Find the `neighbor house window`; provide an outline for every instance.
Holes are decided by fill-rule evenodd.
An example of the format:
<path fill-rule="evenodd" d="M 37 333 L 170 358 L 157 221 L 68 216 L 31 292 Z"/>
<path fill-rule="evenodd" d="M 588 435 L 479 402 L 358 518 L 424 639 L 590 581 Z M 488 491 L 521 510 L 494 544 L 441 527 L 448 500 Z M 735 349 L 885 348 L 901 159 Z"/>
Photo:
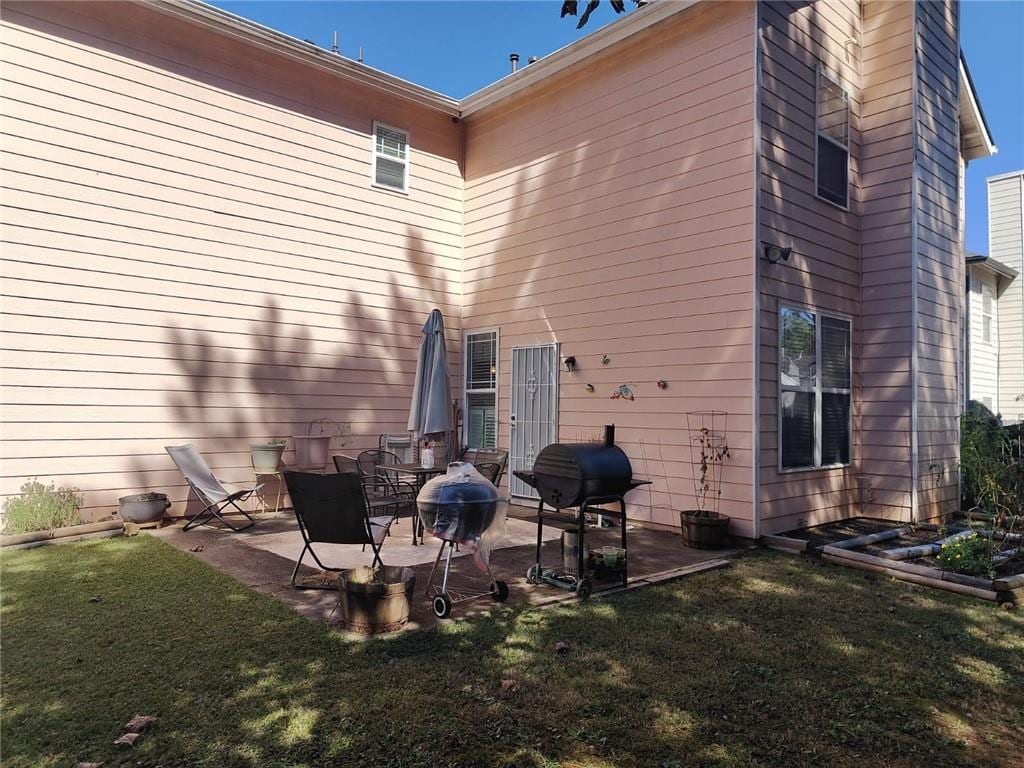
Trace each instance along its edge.
<path fill-rule="evenodd" d="M 984 343 L 992 343 L 993 304 L 993 292 L 990 285 L 982 284 L 982 335 Z"/>
<path fill-rule="evenodd" d="M 373 174 L 373 185 L 401 192 L 408 192 L 408 174 L 409 170 L 408 147 L 408 133 L 399 129 L 374 122 Z"/>
<path fill-rule="evenodd" d="M 850 463 L 851 385 L 851 324 L 849 320 L 805 309 L 782 307 L 780 313 L 779 347 L 780 403 L 779 433 L 780 465 L 782 469 L 799 469 L 842 465 Z"/>
<path fill-rule="evenodd" d="M 495 448 L 497 444 L 497 372 L 498 334 L 496 330 L 467 333 L 465 339 L 465 401 L 464 418 L 465 440 L 467 447 L 476 449 Z"/>
<path fill-rule="evenodd" d="M 845 208 L 848 207 L 849 173 L 849 96 L 840 83 L 820 69 L 817 76 L 816 139 L 816 196 Z"/>

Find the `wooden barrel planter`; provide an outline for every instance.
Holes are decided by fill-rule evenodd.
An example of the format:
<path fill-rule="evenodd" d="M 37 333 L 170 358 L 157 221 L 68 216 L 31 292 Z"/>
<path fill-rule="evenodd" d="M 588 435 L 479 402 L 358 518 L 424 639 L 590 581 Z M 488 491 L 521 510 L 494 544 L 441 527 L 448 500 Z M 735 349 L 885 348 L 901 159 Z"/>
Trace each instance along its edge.
<path fill-rule="evenodd" d="M 365 565 L 341 572 L 338 582 L 343 627 L 360 634 L 377 634 L 399 630 L 408 623 L 411 598 L 415 587 L 415 577 L 412 568 L 395 566 L 385 566 L 375 569 Z"/>
<path fill-rule="evenodd" d="M 714 512 L 681 511 L 680 519 L 684 546 L 705 550 L 725 548 L 728 540 L 729 518 Z"/>

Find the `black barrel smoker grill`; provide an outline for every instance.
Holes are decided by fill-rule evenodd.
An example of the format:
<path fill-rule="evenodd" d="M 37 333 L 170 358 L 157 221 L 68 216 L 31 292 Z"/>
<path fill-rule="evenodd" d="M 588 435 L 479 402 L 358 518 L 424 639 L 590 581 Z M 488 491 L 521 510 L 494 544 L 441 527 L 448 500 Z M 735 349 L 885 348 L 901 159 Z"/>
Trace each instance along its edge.
<path fill-rule="evenodd" d="M 603 442 L 551 444 L 540 451 L 530 472 L 515 470 L 514 475 L 538 491 L 536 561 L 527 572 L 527 579 L 531 584 L 547 583 L 574 591 L 582 600 L 590 596 L 592 589 L 584 543 L 588 513 L 619 520 L 622 551 L 627 551 L 626 510 L 624 496 L 630 491 L 649 482 L 633 480 L 630 460 L 614 442 L 614 425 L 606 425 Z M 542 567 L 541 552 L 545 521 L 563 530 L 577 533 L 577 564 L 573 575 Z M 619 571 L 621 585 L 627 584 L 628 554 Z M 575 516 L 568 515 L 560 510 L 577 509 Z M 618 509 L 603 508 L 608 504 L 618 504 Z M 545 505 L 554 508 L 554 512 L 545 511 Z"/>

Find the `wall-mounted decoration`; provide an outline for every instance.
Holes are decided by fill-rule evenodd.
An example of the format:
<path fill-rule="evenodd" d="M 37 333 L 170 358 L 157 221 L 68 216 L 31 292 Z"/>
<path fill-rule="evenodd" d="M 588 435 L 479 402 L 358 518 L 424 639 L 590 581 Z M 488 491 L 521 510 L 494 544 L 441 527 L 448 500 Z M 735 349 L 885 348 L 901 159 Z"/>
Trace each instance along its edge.
<path fill-rule="evenodd" d="M 629 385 L 623 384 L 616 389 L 611 396 L 611 399 L 624 399 L 634 401 L 635 397 Z"/>
<path fill-rule="evenodd" d="M 606 355 L 602 355 L 602 365 L 608 365 L 610 362 L 610 358 Z"/>
<path fill-rule="evenodd" d="M 565 367 L 567 372 L 572 373 L 576 366 L 576 360 L 575 356 L 569 356 L 564 359 L 563 363 Z"/>
<path fill-rule="evenodd" d="M 658 389 L 665 390 L 668 386 L 668 382 L 664 380 L 658 380 L 656 383 Z"/>
<path fill-rule="evenodd" d="M 595 390 L 595 388 L 593 384 L 587 383 L 585 386 L 585 390 L 589 393 L 593 393 Z"/>

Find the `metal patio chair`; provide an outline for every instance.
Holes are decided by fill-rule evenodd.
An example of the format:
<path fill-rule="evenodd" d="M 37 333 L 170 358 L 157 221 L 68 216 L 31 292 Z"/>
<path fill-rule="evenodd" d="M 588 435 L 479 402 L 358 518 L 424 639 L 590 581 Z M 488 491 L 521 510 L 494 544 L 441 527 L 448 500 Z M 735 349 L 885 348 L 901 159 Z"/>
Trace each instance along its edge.
<path fill-rule="evenodd" d="M 192 444 L 177 446 L 165 446 L 165 450 L 182 473 L 186 481 L 201 503 L 205 505 L 203 510 L 189 519 L 183 529 L 185 531 L 206 523 L 215 518 L 232 531 L 242 531 L 254 525 L 255 521 L 237 502 L 246 500 L 260 489 L 261 485 L 232 492 L 225 488 L 213 474 L 207 463 Z M 232 506 L 248 520 L 248 524 L 237 527 L 228 522 L 222 514 L 227 506 Z"/>
<path fill-rule="evenodd" d="M 324 566 L 313 547 L 314 544 L 345 544 L 370 546 L 373 553 L 373 565 L 382 565 L 380 550 L 389 528 L 395 518 L 391 515 L 371 517 L 362 482 L 358 476 L 350 473 L 328 474 L 308 473 L 285 471 L 284 476 L 304 545 L 292 573 L 291 585 L 299 589 L 336 589 L 332 584 L 303 584 L 297 581 L 299 569 L 308 551 L 319 568 L 325 571 L 337 572 L 344 569 Z"/>

